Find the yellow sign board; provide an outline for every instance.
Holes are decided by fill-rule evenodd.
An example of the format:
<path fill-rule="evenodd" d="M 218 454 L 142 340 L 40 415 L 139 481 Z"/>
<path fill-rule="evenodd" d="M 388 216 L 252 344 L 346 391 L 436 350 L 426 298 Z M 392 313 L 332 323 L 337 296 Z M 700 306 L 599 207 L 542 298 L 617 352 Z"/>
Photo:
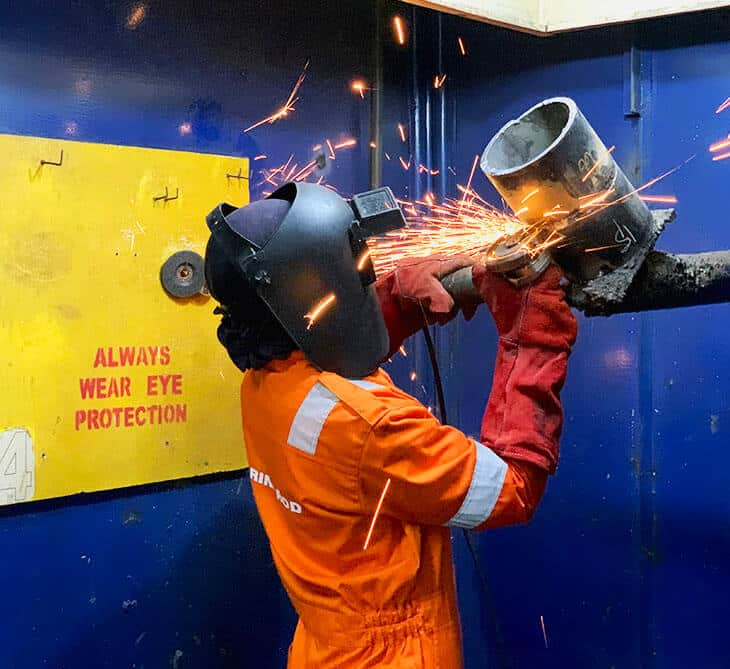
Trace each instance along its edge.
<path fill-rule="evenodd" d="M 246 466 L 240 420 L 239 389 L 241 375 L 217 341 L 213 299 L 203 294 L 184 299 L 170 298 L 161 285 L 160 268 L 171 254 L 185 249 L 203 255 L 208 236 L 204 216 L 221 200 L 241 206 L 248 201 L 248 181 L 230 175 L 248 175 L 248 159 L 173 151 L 81 143 L 40 138 L 0 135 L 0 190 L 2 194 L 0 254 L 0 505 L 232 470 Z"/>

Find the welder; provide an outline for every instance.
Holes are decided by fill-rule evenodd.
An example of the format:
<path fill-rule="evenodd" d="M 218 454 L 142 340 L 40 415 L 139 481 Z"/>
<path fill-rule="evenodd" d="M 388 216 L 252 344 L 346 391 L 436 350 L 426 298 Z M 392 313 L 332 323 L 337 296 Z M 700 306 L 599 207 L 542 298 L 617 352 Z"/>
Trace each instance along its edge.
<path fill-rule="evenodd" d="M 241 390 L 242 423 L 255 501 L 270 542 L 273 559 L 299 619 L 289 651 L 288 668 L 440 667 L 454 669 L 462 666 L 461 638 L 449 528 L 479 530 L 529 521 L 557 464 L 562 415 L 559 396 L 578 326 L 564 299 L 560 273 L 554 266 L 528 287 L 519 288 L 475 266 L 472 278 L 494 318 L 499 336 L 495 373 L 478 441 L 438 421 L 420 402 L 398 388 L 380 365 L 424 325 L 449 322 L 459 311 L 438 279 L 472 262 L 466 258 L 426 258 L 399 263 L 395 270 L 376 280 L 364 238 L 369 234 L 354 205 L 329 189 L 312 184 L 288 183 L 265 199 L 237 209 L 223 203 L 209 215 L 210 238 L 205 257 L 206 281 L 222 316 L 217 336 L 243 374 Z"/>

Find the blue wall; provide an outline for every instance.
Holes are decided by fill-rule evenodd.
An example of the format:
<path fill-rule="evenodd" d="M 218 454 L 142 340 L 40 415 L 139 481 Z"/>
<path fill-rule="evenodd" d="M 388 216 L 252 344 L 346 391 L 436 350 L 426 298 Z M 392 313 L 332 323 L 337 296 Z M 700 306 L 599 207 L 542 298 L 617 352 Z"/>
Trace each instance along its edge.
<path fill-rule="evenodd" d="M 468 667 L 728 667 L 730 658 L 724 639 L 725 602 L 730 594 L 730 502 L 726 492 L 730 378 L 724 333 L 730 307 L 720 306 L 582 322 L 565 396 L 567 418 L 561 467 L 533 524 L 479 536 L 480 574 L 475 571 L 462 536 L 454 537 Z M 0 132 L 243 155 L 269 154 L 257 167 L 283 163 L 291 153 L 308 159 L 313 145 L 328 137 L 356 136 L 360 145 L 327 167 L 328 180 L 347 193 L 367 187 L 368 105 L 347 90 L 353 75 L 372 76 L 375 21 L 372 5 L 360 2 L 148 2 L 146 18 L 134 31 L 124 27 L 132 4 L 86 0 L 28 0 L 0 5 Z M 698 156 L 655 190 L 679 196 L 679 218 L 658 244 L 673 252 L 730 248 L 730 231 L 722 216 L 729 165 L 711 163 L 706 146 L 728 132 L 728 117 L 713 112 L 728 95 L 730 12 L 722 11 L 541 39 L 393 3 L 385 5 L 385 18 L 398 10 L 408 22 L 409 45 L 397 48 L 384 25 L 383 146 L 394 158 L 383 162 L 384 182 L 413 197 L 429 189 L 443 196 L 465 181 L 473 157 L 504 122 L 545 96 L 573 96 L 637 185 L 694 155 Z M 295 618 L 279 584 L 246 479 L 229 476 L 4 509 L 0 518 L 1 588 L 5 611 L 0 628 L 0 667 L 282 667 Z M 484 312 L 468 325 L 458 322 L 437 333 L 451 421 L 475 434 L 490 385 L 495 334 Z M 434 404 L 431 378 L 420 339 L 390 366 L 397 379 L 425 403 Z M 312 65 L 294 116 L 247 135 L 241 130 L 279 105 L 308 58 Z M 629 50 L 639 57 L 640 114 L 628 116 Z M 396 164 L 398 154 L 442 170 L 438 177 L 416 177 Z M 437 71 L 449 74 L 443 91 L 434 91 L 430 83 Z M 396 135 L 399 121 L 409 126 L 406 146 Z M 495 194 L 480 176 L 476 187 L 496 202 Z M 470 55 L 461 58 L 455 37 L 464 38 Z M 549 648 L 545 648 L 539 617 L 544 619 Z M 178 132 L 182 123 L 192 124 L 189 136 Z"/>
<path fill-rule="evenodd" d="M 730 511 L 726 472 L 730 394 L 729 364 L 724 330 L 730 318 L 730 305 L 660 313 L 580 320 L 581 330 L 564 396 L 567 417 L 561 466 L 533 523 L 525 528 L 502 530 L 479 537 L 484 569 L 490 580 L 504 647 L 496 649 L 498 666 L 533 667 L 730 667 L 721 610 L 730 590 Z M 469 163 L 501 125 L 543 98 L 565 94 L 574 98 L 608 145 L 616 144 L 616 157 L 637 186 L 697 155 L 694 159 L 650 192 L 679 196 L 678 219 L 658 242 L 661 249 L 689 252 L 730 248 L 730 232 L 724 220 L 722 200 L 730 165 L 711 162 L 708 145 L 728 134 L 729 117 L 713 113 L 728 94 L 730 12 L 724 11 L 541 39 L 488 28 L 449 17 L 422 16 L 433 35 L 440 29 L 445 72 L 451 77 L 445 88 L 447 162 L 456 165 L 461 183 Z M 448 361 L 448 393 L 462 429 L 475 429 L 488 390 L 494 337 L 487 315 L 480 322 L 455 328 L 441 336 L 441 356 Z M 635 80 L 640 92 L 638 114 L 630 113 L 630 54 L 632 46 L 639 66 Z M 463 60 L 454 45 L 458 34 L 466 40 L 471 54 Z M 475 183 L 496 203 L 496 194 L 482 177 Z M 539 617 L 545 620 L 549 648 L 545 648 Z"/>
<path fill-rule="evenodd" d="M 254 163 L 256 169 L 280 165 L 292 154 L 307 162 L 316 143 L 351 135 L 362 140 L 356 150 L 342 151 L 325 172 L 329 181 L 347 193 L 367 188 L 368 106 L 348 91 L 351 77 L 370 70 L 372 46 L 361 36 L 373 33 L 371 7 L 355 2 L 341 2 L 335 26 L 330 3 L 296 3 L 274 0 L 265 4 L 233 2 L 147 2 L 146 17 L 134 31 L 125 27 L 133 3 L 86 0 L 31 0 L 0 4 L 0 132 L 248 156 L 267 154 L 270 158 Z M 282 667 L 296 620 L 272 564 L 266 538 L 257 517 L 248 480 L 235 475 L 0 510 L 0 584 L 5 612 L 0 618 L 0 668 L 5 669 L 100 667 Z M 311 63 L 296 111 L 288 120 L 245 134 L 241 131 L 282 104 L 308 59 Z M 252 180 L 252 191 L 261 192 L 259 173 Z M 0 353 L 0 369 L 13 352 Z M 188 123 L 192 132 L 181 135 L 180 125 Z M 211 331 L 211 346 L 218 345 Z"/>

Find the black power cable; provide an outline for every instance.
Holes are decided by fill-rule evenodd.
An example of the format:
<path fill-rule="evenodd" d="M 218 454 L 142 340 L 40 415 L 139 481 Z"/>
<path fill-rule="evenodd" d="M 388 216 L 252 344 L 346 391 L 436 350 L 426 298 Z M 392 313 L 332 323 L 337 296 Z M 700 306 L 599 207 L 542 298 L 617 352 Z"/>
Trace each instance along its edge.
<path fill-rule="evenodd" d="M 492 624 L 497 654 L 497 658 L 500 669 L 510 669 L 512 663 L 508 657 L 506 647 L 499 623 L 496 607 L 486 575 L 481 566 L 477 550 L 472 537 L 466 529 L 462 529 L 462 534 L 472 558 L 489 611 Z M 445 399 L 440 371 L 433 340 L 428 326 L 423 326 L 422 331 L 426 344 L 433 373 L 434 382 L 439 406 L 441 421 L 442 425 L 448 425 Z"/>

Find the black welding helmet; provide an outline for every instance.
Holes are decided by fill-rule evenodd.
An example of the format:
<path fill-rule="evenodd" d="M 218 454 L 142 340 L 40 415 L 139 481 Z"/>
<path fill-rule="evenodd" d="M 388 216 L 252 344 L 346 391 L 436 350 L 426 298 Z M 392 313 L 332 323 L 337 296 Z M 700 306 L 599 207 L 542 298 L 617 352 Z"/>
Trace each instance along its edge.
<path fill-rule="evenodd" d="M 208 287 L 215 298 L 225 305 L 235 299 L 235 285 L 240 287 L 242 279 L 256 293 L 311 362 L 320 369 L 336 373 L 347 378 L 360 378 L 374 371 L 389 351 L 388 335 L 374 288 L 375 274 L 365 241 L 367 237 L 401 227 L 405 222 L 390 189 L 384 188 L 357 195 L 350 203 L 328 188 L 312 184 L 291 182 L 281 187 L 266 200 L 238 209 L 226 204 L 219 205 L 207 218 L 212 244 L 225 253 L 228 274 L 218 271 L 216 280 L 207 268 Z"/>

